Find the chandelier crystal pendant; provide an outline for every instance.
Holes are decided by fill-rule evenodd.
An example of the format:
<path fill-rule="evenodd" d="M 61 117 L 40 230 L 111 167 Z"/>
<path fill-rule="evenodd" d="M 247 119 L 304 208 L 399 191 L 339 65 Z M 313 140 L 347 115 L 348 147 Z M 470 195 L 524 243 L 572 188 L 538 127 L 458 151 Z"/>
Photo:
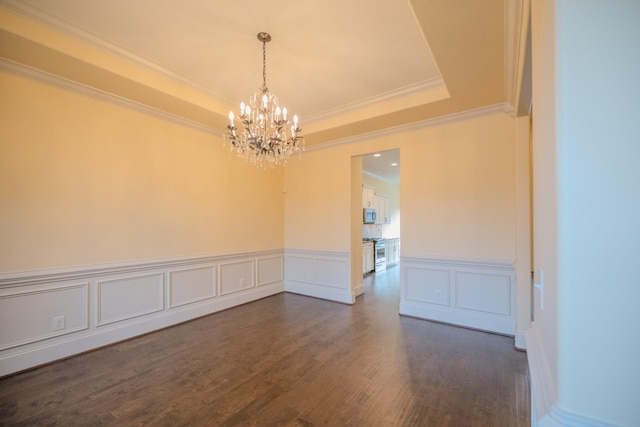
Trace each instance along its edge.
<path fill-rule="evenodd" d="M 235 124 L 236 117 L 232 110 L 229 114 L 230 123 L 227 127 L 228 131 L 224 136 L 225 141 L 229 139 L 231 151 L 236 150 L 239 156 L 252 164 L 264 167 L 268 165 L 272 167 L 280 164 L 284 165 L 290 156 L 297 151 L 304 151 L 304 139 L 300 134 L 301 130 L 298 126 L 298 115 L 293 115 L 292 123 L 288 118 L 287 108 L 280 108 L 277 97 L 266 87 L 266 43 L 270 41 L 271 37 L 268 33 L 260 32 L 256 36 L 263 45 L 263 85 L 249 99 L 248 106 L 243 101 L 240 105 L 240 113 L 237 117 L 241 124 L 241 130 Z"/>

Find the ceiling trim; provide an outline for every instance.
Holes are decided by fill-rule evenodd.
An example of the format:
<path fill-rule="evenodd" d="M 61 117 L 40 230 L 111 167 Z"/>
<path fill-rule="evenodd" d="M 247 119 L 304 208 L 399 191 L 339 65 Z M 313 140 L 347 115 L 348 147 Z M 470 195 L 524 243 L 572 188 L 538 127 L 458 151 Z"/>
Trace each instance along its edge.
<path fill-rule="evenodd" d="M 342 138 L 324 143 L 319 143 L 305 148 L 305 152 L 309 152 L 353 143 L 396 134 L 454 122 L 483 116 L 500 112 L 507 114 L 512 110 L 511 106 L 504 102 L 495 104 L 469 110 L 428 119 L 416 122 L 366 133 L 350 137 Z"/>
<path fill-rule="evenodd" d="M 424 92 L 439 90 L 444 88 L 446 89 L 444 82 L 439 76 L 434 78 L 415 83 L 396 90 L 389 91 L 375 96 L 357 101 L 307 117 L 305 117 L 305 121 L 312 122 L 326 119 L 383 102 L 414 95 Z"/>
<path fill-rule="evenodd" d="M 223 134 L 220 130 L 169 112 L 97 89 L 35 68 L 0 57 L 0 70 L 27 79 L 59 88 L 95 99 L 108 102 L 128 109 L 158 118 L 213 135 L 222 138 Z"/>
<path fill-rule="evenodd" d="M 505 35 L 504 39 L 505 47 L 505 100 L 512 106 L 512 110 L 511 114 L 516 114 L 519 109 L 521 89 L 523 77 L 523 68 L 526 62 L 529 27 L 530 4 L 530 0 L 505 0 Z"/>
<path fill-rule="evenodd" d="M 111 43 L 99 37 L 81 29 L 42 10 L 34 7 L 19 0 L 3 0 L 0 7 L 15 13 L 58 32 L 124 60 L 190 88 L 205 94 L 231 106 L 234 101 L 186 77 L 171 71 L 155 63 L 128 50 Z"/>

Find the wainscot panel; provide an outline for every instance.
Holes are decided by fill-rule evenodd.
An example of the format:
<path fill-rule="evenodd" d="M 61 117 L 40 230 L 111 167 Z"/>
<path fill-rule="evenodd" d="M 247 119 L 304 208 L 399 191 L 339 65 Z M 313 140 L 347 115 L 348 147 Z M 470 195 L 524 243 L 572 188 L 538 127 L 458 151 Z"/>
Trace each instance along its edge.
<path fill-rule="evenodd" d="M 220 277 L 219 281 L 220 285 L 220 294 L 224 295 L 245 290 L 254 287 L 254 259 L 245 259 L 239 261 L 229 262 L 220 264 Z"/>
<path fill-rule="evenodd" d="M 204 267 L 170 270 L 168 278 L 169 297 L 168 306 L 172 308 L 186 304 L 212 298 L 216 296 L 216 265 L 209 265 Z"/>
<path fill-rule="evenodd" d="M 163 279 L 163 272 L 151 274 L 131 276 L 113 280 L 97 281 L 98 295 L 98 317 L 97 322 L 99 326 L 163 310 L 164 306 Z"/>
<path fill-rule="evenodd" d="M 275 257 L 257 258 L 257 286 L 261 286 L 276 282 L 282 282 L 284 277 L 283 256 L 279 256 Z"/>
<path fill-rule="evenodd" d="M 226 255 L 177 258 L 143 262 L 132 262 L 41 271 L 0 274 L 0 344 L 0 377 L 16 372 L 216 312 L 272 295 L 283 292 L 282 267 L 285 258 L 282 249 Z M 255 276 L 261 277 L 260 286 L 255 286 Z M 216 288 L 217 284 L 224 293 Z"/>
<path fill-rule="evenodd" d="M 83 330 L 89 328 L 88 311 L 88 283 L 34 286 L 29 289 L 18 289 L 13 292 L 8 289 L 0 289 L 0 351 L 11 348 Z"/>
<path fill-rule="evenodd" d="M 489 261 L 403 257 L 401 263 L 401 291 L 400 314 L 510 335 L 515 334 L 515 270 L 512 263 Z"/>
<path fill-rule="evenodd" d="M 312 250 L 289 249 L 285 251 L 285 291 L 350 304 L 355 302 L 355 293 L 351 286 L 350 279 L 350 258 L 348 252 L 310 251 Z"/>

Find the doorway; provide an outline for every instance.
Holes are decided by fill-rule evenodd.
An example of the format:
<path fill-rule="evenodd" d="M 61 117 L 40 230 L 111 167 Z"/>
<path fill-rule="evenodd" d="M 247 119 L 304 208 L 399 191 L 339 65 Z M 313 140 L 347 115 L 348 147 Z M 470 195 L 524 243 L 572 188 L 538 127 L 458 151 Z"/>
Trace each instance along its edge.
<path fill-rule="evenodd" d="M 396 268 L 400 260 L 400 163 L 399 148 L 388 150 L 378 151 L 356 156 L 358 160 L 352 163 L 354 169 L 360 168 L 352 171 L 352 205 L 355 210 L 353 226 L 360 231 L 352 233 L 352 245 L 354 257 L 361 252 L 362 256 L 361 262 L 352 262 L 352 277 L 357 277 L 355 293 L 356 297 L 364 293 L 363 280 L 366 276 L 380 273 L 388 268 Z M 373 210 L 375 214 L 375 220 L 363 221 L 364 215 L 364 209 Z"/>

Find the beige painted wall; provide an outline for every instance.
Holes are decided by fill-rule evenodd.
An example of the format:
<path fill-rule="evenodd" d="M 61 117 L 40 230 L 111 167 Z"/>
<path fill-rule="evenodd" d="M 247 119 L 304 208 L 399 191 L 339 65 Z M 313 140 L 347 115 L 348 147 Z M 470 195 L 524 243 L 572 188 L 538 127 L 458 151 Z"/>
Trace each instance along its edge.
<path fill-rule="evenodd" d="M 282 248 L 284 234 L 282 185 L 282 169 L 264 171 L 244 164 L 223 145 L 219 138 L 102 101 L 0 72 L 0 242 L 0 272 L 17 271 L 201 254 L 214 254 Z"/>
<path fill-rule="evenodd" d="M 285 185 L 287 192 L 285 199 L 285 247 L 325 250 L 348 251 L 350 247 L 349 219 L 351 156 L 400 147 L 401 186 L 400 198 L 402 217 L 402 255 L 437 256 L 514 261 L 516 252 L 516 199 L 515 120 L 500 112 L 479 117 L 376 138 L 366 141 L 310 151 L 289 164 L 285 171 Z"/>
<path fill-rule="evenodd" d="M 501 113 L 430 128 L 407 135 L 407 142 L 401 147 L 400 158 L 401 172 L 402 256 L 447 256 L 451 257 L 511 261 L 515 260 L 515 193 L 515 151 L 514 120 Z"/>

